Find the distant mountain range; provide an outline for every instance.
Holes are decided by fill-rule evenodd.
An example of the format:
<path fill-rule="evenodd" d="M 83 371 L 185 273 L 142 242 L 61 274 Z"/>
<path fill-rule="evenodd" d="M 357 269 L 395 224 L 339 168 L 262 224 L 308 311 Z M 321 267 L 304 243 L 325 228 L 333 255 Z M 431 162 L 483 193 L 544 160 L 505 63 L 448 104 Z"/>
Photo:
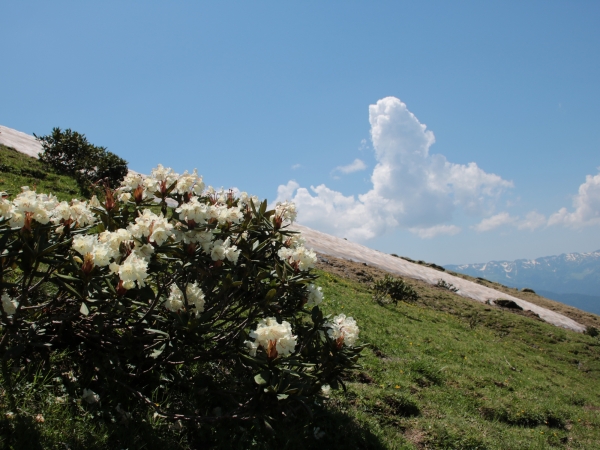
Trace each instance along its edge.
<path fill-rule="evenodd" d="M 501 283 L 507 286 L 519 288 L 529 287 L 541 295 L 576 307 L 593 313 L 600 314 L 600 250 L 588 253 L 572 253 L 538 258 L 533 260 L 523 259 L 512 261 L 493 261 L 485 263 L 443 266 L 448 270 Z"/>

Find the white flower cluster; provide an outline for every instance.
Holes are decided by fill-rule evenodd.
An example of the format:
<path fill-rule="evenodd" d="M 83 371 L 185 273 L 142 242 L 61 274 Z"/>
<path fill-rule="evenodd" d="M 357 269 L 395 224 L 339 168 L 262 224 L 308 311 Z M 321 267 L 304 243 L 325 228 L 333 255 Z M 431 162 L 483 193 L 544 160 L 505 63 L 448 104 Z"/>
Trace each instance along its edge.
<path fill-rule="evenodd" d="M 317 306 L 322 303 L 323 297 L 322 288 L 318 287 L 311 283 L 307 288 L 308 292 L 308 296 L 307 300 L 306 307 L 312 307 Z"/>
<path fill-rule="evenodd" d="M 286 201 L 287 202 L 277 202 L 275 210 L 274 218 L 278 218 L 284 221 L 294 222 L 297 216 L 297 212 L 295 203 Z"/>
<path fill-rule="evenodd" d="M 187 304 L 195 306 L 195 311 L 197 316 L 204 311 L 205 303 L 205 296 L 203 292 L 200 288 L 197 283 L 187 285 L 186 290 Z M 184 294 L 176 284 L 172 284 L 170 290 L 170 294 L 164 305 L 169 311 L 176 312 L 183 308 L 185 304 Z"/>
<path fill-rule="evenodd" d="M 359 330 L 355 320 L 351 317 L 346 317 L 343 313 L 334 317 L 332 321 L 326 324 L 325 327 L 328 327 L 327 333 L 330 338 L 335 341 L 342 339 L 344 344 L 347 346 L 353 346 L 358 338 Z"/>
<path fill-rule="evenodd" d="M 225 241 L 221 240 L 217 240 L 212 243 L 211 252 L 211 257 L 213 261 L 217 261 L 226 259 L 236 264 L 239 257 L 240 251 L 237 248 L 237 246 L 231 244 L 229 236 Z"/>
<path fill-rule="evenodd" d="M 67 223 L 82 227 L 88 225 L 95 223 L 96 219 L 94 213 L 89 209 L 89 205 L 85 202 L 82 202 L 76 199 L 73 199 L 70 204 L 64 201 L 59 203 L 52 212 L 52 222 L 57 225 Z M 64 227 L 57 228 L 57 233 L 62 233 Z"/>
<path fill-rule="evenodd" d="M 175 172 L 170 168 L 166 168 L 160 164 L 156 168 L 152 169 L 151 175 L 146 177 L 130 170 L 118 190 L 118 199 L 123 202 L 131 200 L 131 192 L 140 194 L 138 200 L 145 200 L 151 198 L 155 195 L 164 195 L 170 187 L 175 186 L 170 193 L 179 194 L 201 195 L 205 187 L 201 176 L 199 176 L 196 169 L 191 174 L 186 171 L 181 175 Z"/>
<path fill-rule="evenodd" d="M 239 202 L 241 207 L 250 208 L 253 204 L 255 208 L 259 207 L 261 202 L 260 201 L 258 197 L 259 196 L 251 196 L 246 192 L 241 192 L 239 195 Z"/>
<path fill-rule="evenodd" d="M 119 201 L 124 202 L 131 200 L 131 192 L 140 191 L 140 201 L 148 199 L 151 195 L 146 189 L 144 182 L 144 176 L 130 170 L 121 183 L 121 186 L 117 189 L 118 197 Z"/>
<path fill-rule="evenodd" d="M 15 314 L 19 304 L 18 302 L 10 297 L 6 294 L 2 294 L 1 300 L 2 302 L 2 306 L 6 314 L 10 316 L 11 315 Z"/>
<path fill-rule="evenodd" d="M 157 215 L 148 209 L 145 209 L 141 215 L 135 219 L 135 223 L 130 224 L 127 229 L 135 239 L 141 240 L 143 237 L 147 237 L 149 242 L 156 243 L 159 247 L 173 235 L 173 225 L 168 222 L 168 220 L 161 215 Z"/>
<path fill-rule="evenodd" d="M 111 271 L 118 273 L 119 277 L 122 282 L 123 289 L 134 289 L 136 281 L 139 288 L 146 286 L 145 285 L 145 280 L 148 276 L 147 270 L 148 268 L 148 260 L 138 252 L 134 251 L 127 257 L 123 263 L 119 265 L 116 263 L 111 263 L 110 266 Z"/>
<path fill-rule="evenodd" d="M 317 257 L 315 252 L 306 248 L 302 245 L 288 248 L 282 248 L 278 251 L 278 255 L 282 260 L 286 260 L 294 267 L 296 267 L 300 270 L 304 271 L 314 267 L 317 261 Z"/>
<path fill-rule="evenodd" d="M 9 219 L 9 226 L 21 228 L 26 225 L 27 221 L 33 220 L 43 225 L 51 222 L 56 225 L 68 223 L 74 227 L 92 224 L 95 222 L 95 217 L 88 204 L 74 199 L 70 204 L 66 202 L 59 202 L 55 196 L 44 194 L 38 194 L 27 186 L 23 186 L 21 191 L 12 202 L 6 199 L 7 196 L 5 192 L 0 193 L 0 215 L 5 219 Z M 56 232 L 61 233 L 63 226 L 57 228 Z"/>
<path fill-rule="evenodd" d="M 219 224 L 231 223 L 238 224 L 243 218 L 243 214 L 239 207 L 229 207 L 225 204 L 219 204 L 211 205 L 200 202 L 197 197 L 192 197 L 190 201 L 181 205 L 176 210 L 182 220 L 186 221 L 188 224 L 192 222 L 196 225 L 202 225 L 213 219 L 218 221 Z"/>
<path fill-rule="evenodd" d="M 78 235 L 73 238 L 72 248 L 84 257 L 89 256 L 95 266 L 108 266 L 113 273 L 118 273 L 124 289 L 131 289 L 135 287 L 136 281 L 139 288 L 145 286 L 145 280 L 148 276 L 148 263 L 155 249 L 149 244 L 143 244 L 138 240 L 133 239 L 137 237 L 140 238 L 145 234 L 151 238 L 155 235 L 149 231 L 153 226 L 146 227 L 147 223 L 143 221 L 130 226 L 138 234 L 134 235 L 129 229 L 120 229 L 114 232 L 105 231 L 99 235 Z M 129 255 L 122 262 L 121 244 L 124 242 L 132 242 L 134 247 Z M 158 234 L 157 240 L 162 240 L 162 234 Z M 160 225 L 154 231 L 161 230 Z"/>
<path fill-rule="evenodd" d="M 249 335 L 255 341 L 245 341 L 251 355 L 255 357 L 258 347 L 262 347 L 267 352 L 273 352 L 273 346 L 276 351 L 275 355 L 285 356 L 294 353 L 296 344 L 297 337 L 293 335 L 290 323 L 284 320 L 280 325 L 274 317 L 269 317 L 260 321 L 257 326 L 256 330 L 250 332 Z"/>

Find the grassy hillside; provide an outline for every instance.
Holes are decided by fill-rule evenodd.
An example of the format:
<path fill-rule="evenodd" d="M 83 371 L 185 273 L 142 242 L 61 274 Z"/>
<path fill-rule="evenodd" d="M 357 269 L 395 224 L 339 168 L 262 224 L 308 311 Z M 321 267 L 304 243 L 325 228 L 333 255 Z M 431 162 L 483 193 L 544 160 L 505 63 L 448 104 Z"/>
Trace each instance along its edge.
<path fill-rule="evenodd" d="M 325 292 L 324 309 L 330 313 L 342 311 L 356 318 L 361 329 L 361 340 L 371 345 L 363 352 L 362 367 L 347 382 L 347 392 L 333 391 L 323 408 L 317 408 L 313 427 L 273 437 L 272 448 L 417 449 L 589 449 L 600 448 L 600 339 L 548 325 L 531 314 L 481 304 L 458 296 L 449 291 L 414 280 L 405 280 L 419 292 L 420 299 L 416 303 L 381 306 L 372 301 L 369 287 L 372 279 L 383 276 L 383 272 L 363 265 L 326 257 L 319 264 L 319 284 Z M 60 374 L 60 361 L 69 355 L 55 355 L 54 372 L 34 367 L 15 367 L 14 397 L 9 396 L 6 381 L 0 378 L 0 449 L 17 448 L 112 448 L 179 449 L 200 448 L 191 431 L 155 417 L 116 411 L 113 420 L 99 420 L 93 408 L 64 396 L 62 384 L 66 374 Z M 10 170 L 1 170 L 0 180 L 13 180 L 10 188 L 2 182 L 0 189 L 16 192 L 20 180 L 39 180 L 38 191 L 51 191 L 63 199 L 78 195 L 69 193 L 78 186 L 64 179 L 24 174 L 22 169 L 39 168 L 39 162 L 1 147 L 2 161 Z M 589 326 L 597 324 L 597 317 L 531 294 L 508 290 L 512 294 L 542 305 L 560 309 Z M 224 435 L 222 448 L 232 448 Z M 483 280 L 478 281 L 491 287 L 503 289 Z M 45 189 L 42 181 L 55 182 Z"/>
<path fill-rule="evenodd" d="M 421 299 L 415 304 L 382 307 L 372 301 L 366 284 L 350 279 L 352 270 L 347 265 L 345 278 L 323 271 L 321 278 L 330 312 L 343 308 L 354 316 L 361 326 L 362 338 L 373 346 L 365 352 L 364 368 L 349 385 L 348 395 L 335 395 L 332 401 L 336 408 L 347 413 L 375 436 L 384 448 L 454 448 L 458 449 L 597 448 L 600 441 L 600 394 L 597 389 L 600 378 L 600 339 L 550 326 L 536 318 L 464 299 L 448 291 L 413 280 L 407 280 L 419 293 Z"/>
<path fill-rule="evenodd" d="M 0 191 L 5 191 L 12 195 L 21 192 L 21 186 L 29 186 L 32 190 L 35 186 L 38 192 L 51 193 L 57 196 L 61 200 L 69 200 L 73 198 L 82 198 L 82 193 L 76 181 L 71 177 L 57 174 L 52 171 L 37 159 L 30 157 L 4 145 L 0 144 Z"/>

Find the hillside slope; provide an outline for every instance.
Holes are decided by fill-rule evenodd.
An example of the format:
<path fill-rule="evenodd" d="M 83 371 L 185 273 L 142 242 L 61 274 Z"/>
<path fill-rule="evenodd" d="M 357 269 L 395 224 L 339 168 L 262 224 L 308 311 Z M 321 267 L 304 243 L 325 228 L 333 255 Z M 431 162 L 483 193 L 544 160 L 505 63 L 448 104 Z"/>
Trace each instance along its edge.
<path fill-rule="evenodd" d="M 557 326 L 581 332 L 585 331 L 584 325 L 569 317 L 540 305 L 514 296 L 507 292 L 501 292 L 492 287 L 444 272 L 409 261 L 405 259 L 386 254 L 352 242 L 316 231 L 300 225 L 293 225 L 294 229 L 301 232 L 308 245 L 321 253 L 373 265 L 391 273 L 427 282 L 431 285 L 436 285 L 440 280 L 458 289 L 456 294 L 484 303 L 494 303 L 499 300 L 509 300 L 523 310 L 530 311 L 542 319 Z"/>

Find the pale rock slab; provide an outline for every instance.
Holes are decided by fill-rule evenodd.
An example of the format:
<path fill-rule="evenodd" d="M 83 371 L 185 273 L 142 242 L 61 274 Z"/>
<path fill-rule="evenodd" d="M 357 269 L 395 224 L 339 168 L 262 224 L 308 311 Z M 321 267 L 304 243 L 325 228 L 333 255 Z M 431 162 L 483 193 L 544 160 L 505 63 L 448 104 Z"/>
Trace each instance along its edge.
<path fill-rule="evenodd" d="M 306 247 L 327 255 L 369 264 L 394 274 L 420 280 L 435 285 L 441 279 L 459 289 L 456 293 L 461 296 L 475 300 L 482 303 L 492 302 L 498 299 L 512 300 L 524 310 L 531 311 L 536 314 L 543 320 L 557 326 L 579 332 L 584 332 L 587 327 L 563 315 L 526 301 L 501 292 L 458 277 L 396 257 L 372 249 L 362 245 L 310 229 L 301 225 L 295 224 L 290 228 L 300 232 L 306 241 Z"/>

